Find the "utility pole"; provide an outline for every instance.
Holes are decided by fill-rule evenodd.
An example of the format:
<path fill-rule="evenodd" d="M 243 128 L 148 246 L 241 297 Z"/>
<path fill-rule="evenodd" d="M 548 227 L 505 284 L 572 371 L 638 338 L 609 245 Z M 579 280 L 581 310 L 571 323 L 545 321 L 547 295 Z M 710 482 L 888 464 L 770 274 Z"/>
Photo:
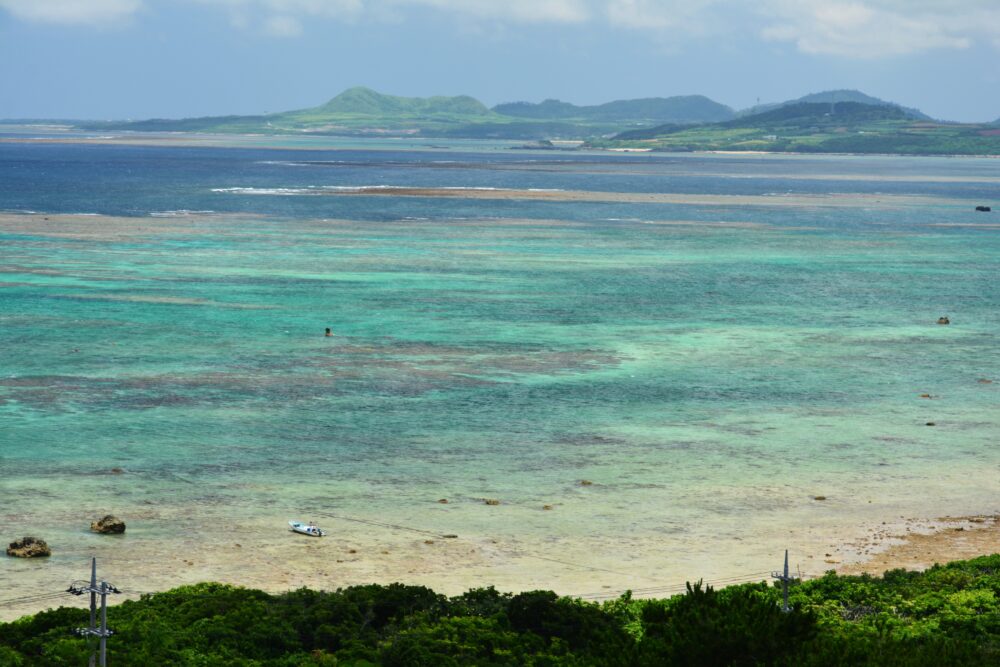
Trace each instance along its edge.
<path fill-rule="evenodd" d="M 794 580 L 790 575 L 789 571 L 788 550 L 785 550 L 784 568 L 783 572 L 772 571 L 772 578 L 782 582 L 783 598 L 782 610 L 784 613 L 788 613 L 792 610 L 788 603 L 789 583 Z"/>
<path fill-rule="evenodd" d="M 107 626 L 107 594 L 112 593 L 120 593 L 121 591 L 111 584 L 105 581 L 97 582 L 96 569 L 96 558 L 93 557 L 90 584 L 82 587 L 77 581 L 70 585 L 68 592 L 77 595 L 90 594 L 90 623 L 88 628 L 76 628 L 76 633 L 85 637 L 99 637 L 100 667 L 106 667 L 107 663 L 106 655 L 107 637 L 115 634 Z M 101 628 L 96 628 L 96 599 L 99 594 L 101 598 Z M 89 662 L 90 667 L 94 667 L 97 657 L 96 652 L 92 650 Z"/>

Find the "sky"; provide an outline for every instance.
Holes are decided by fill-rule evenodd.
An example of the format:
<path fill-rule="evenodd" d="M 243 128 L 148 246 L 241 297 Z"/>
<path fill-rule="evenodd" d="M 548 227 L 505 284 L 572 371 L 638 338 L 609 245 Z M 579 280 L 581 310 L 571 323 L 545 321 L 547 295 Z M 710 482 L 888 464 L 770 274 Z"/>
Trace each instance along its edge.
<path fill-rule="evenodd" d="M 472 95 L 487 104 L 555 98 L 579 104 L 595 104 L 618 99 L 701 94 L 738 109 L 831 89 L 851 88 L 921 110 L 939 119 L 986 122 L 1000 118 L 1000 0 L 0 0 L 0 118 L 140 119 L 274 112 L 315 106 L 356 84 L 403 96 Z"/>

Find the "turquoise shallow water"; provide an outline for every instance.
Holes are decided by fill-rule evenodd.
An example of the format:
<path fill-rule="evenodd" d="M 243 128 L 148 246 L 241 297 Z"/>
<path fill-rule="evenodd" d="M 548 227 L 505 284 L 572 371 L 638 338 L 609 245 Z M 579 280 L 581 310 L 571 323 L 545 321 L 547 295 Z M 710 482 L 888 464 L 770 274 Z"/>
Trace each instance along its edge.
<path fill-rule="evenodd" d="M 567 592 L 764 572 L 790 546 L 814 572 L 830 542 L 882 521 L 996 510 L 1000 479 L 1000 348 L 1000 229 L 970 210 L 1000 184 L 1000 164 L 987 160 L 572 157 L 466 151 L 444 169 L 430 166 L 448 152 L 389 151 L 377 143 L 363 154 L 320 156 L 348 167 L 302 166 L 275 151 L 0 146 L 1 208 L 37 212 L 4 216 L 0 225 L 0 522 L 4 537 L 43 533 L 57 550 L 50 564 L 0 562 L 0 589 L 55 585 L 95 552 L 115 564 L 137 591 L 209 577 L 283 588 L 304 577 L 327 585 L 402 578 L 446 588 L 495 582 L 507 587 L 556 586 Z M 347 183 L 757 195 L 835 194 L 842 206 L 691 205 L 245 194 L 231 188 L 307 188 Z M 327 518 L 336 540 L 290 548 L 283 521 L 323 512 L 460 535 L 461 546 L 426 545 L 418 534 Z M 127 517 L 129 543 L 86 534 L 86 523 L 107 510 Z M 361 555 L 342 556 L 347 542 Z"/>

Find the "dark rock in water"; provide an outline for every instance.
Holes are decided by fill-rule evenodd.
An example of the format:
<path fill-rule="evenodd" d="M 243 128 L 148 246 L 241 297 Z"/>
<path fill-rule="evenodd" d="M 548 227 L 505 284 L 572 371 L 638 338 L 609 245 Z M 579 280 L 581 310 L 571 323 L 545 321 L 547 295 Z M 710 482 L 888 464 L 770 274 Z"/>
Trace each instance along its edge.
<path fill-rule="evenodd" d="M 112 515 L 107 515 L 99 520 L 91 523 L 91 531 L 104 534 L 120 534 L 125 532 L 126 526 L 122 520 Z"/>
<path fill-rule="evenodd" d="M 114 467 L 109 471 L 113 474 L 117 475 L 124 474 L 125 470 L 119 467 Z"/>
<path fill-rule="evenodd" d="M 826 496 L 820 495 L 816 496 L 814 496 L 814 500 L 819 501 L 823 501 L 827 499 Z"/>
<path fill-rule="evenodd" d="M 496 506 L 501 504 L 499 500 L 497 499 L 484 499 L 484 504 L 492 506 Z"/>
<path fill-rule="evenodd" d="M 579 482 L 580 486 L 590 486 L 594 483 L 590 480 L 584 479 Z"/>
<path fill-rule="evenodd" d="M 946 325 L 950 324 L 950 319 L 946 316 L 941 316 L 936 322 L 940 325 Z"/>
<path fill-rule="evenodd" d="M 976 206 L 975 210 L 979 212 L 991 212 L 991 207 L 989 206 Z"/>
<path fill-rule="evenodd" d="M 934 422 L 926 422 L 926 426 L 936 426 L 936 423 Z"/>
<path fill-rule="evenodd" d="M 448 504 L 449 501 L 445 498 L 442 498 L 437 501 L 440 504 Z"/>
<path fill-rule="evenodd" d="M 45 541 L 39 538 L 26 536 L 9 544 L 6 552 L 8 556 L 23 558 L 46 557 L 51 556 L 51 550 Z"/>

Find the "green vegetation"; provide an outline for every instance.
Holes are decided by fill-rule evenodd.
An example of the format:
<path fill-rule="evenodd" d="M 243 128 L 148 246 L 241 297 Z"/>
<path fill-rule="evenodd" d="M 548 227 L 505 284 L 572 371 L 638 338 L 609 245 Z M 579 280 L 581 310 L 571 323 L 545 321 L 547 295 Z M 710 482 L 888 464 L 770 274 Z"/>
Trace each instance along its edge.
<path fill-rule="evenodd" d="M 701 96 L 695 96 L 618 101 L 596 106 L 581 107 L 552 100 L 540 104 L 518 103 L 500 105 L 491 110 L 474 98 L 466 96 L 450 97 L 411 98 L 385 95 L 366 88 L 356 87 L 347 90 L 323 105 L 308 109 L 256 116 L 230 116 L 167 120 L 161 119 L 121 122 L 91 122 L 78 124 L 84 129 L 141 131 L 235 133 L 361 135 L 419 135 L 429 137 L 524 139 L 576 139 L 613 134 L 627 127 L 644 127 L 666 122 L 707 122 L 733 118 L 732 109 Z"/>
<path fill-rule="evenodd" d="M 639 124 L 652 125 L 664 123 L 698 123 L 726 121 L 736 116 L 731 108 L 700 95 L 628 100 L 621 100 L 593 106 L 581 106 L 550 99 L 538 104 L 519 102 L 503 104 L 494 107 L 493 111 L 503 115 L 540 120 L 563 120 L 587 123 L 616 123 L 620 125 Z"/>
<path fill-rule="evenodd" d="M 412 98 L 384 95 L 366 88 L 351 88 L 324 104 L 313 108 L 259 116 L 232 116 L 163 120 L 77 123 L 84 130 L 114 131 L 393 136 L 522 140 L 584 139 L 594 148 L 638 148 L 663 151 L 691 151 L 700 150 L 922 154 L 1000 154 L 1000 134 L 993 125 L 948 124 L 931 121 L 916 109 L 907 109 L 855 91 L 840 90 L 814 94 L 778 105 L 763 105 L 737 115 L 732 109 L 699 95 L 617 101 L 593 106 L 578 106 L 556 100 L 502 104 L 490 109 L 469 96 Z"/>
<path fill-rule="evenodd" d="M 592 141 L 593 147 L 640 148 L 665 151 L 722 150 L 729 151 L 769 151 L 815 153 L 855 153 L 1000 155 L 1000 133 L 984 125 L 935 123 L 917 119 L 901 107 L 845 102 L 835 104 L 806 102 L 774 108 L 757 114 L 719 123 L 695 126 L 668 125 L 622 133 L 610 140 Z"/>
<path fill-rule="evenodd" d="M 355 114 L 374 117 L 389 116 L 406 116 L 431 118 L 438 116 L 491 116 L 490 110 L 480 102 L 469 96 L 417 98 L 409 98 L 385 95 L 363 87 L 356 87 L 347 90 L 313 111 L 318 113 L 341 114 Z"/>
<path fill-rule="evenodd" d="M 835 105 L 848 102 L 877 106 L 887 106 L 899 108 L 909 117 L 921 120 L 932 120 L 929 116 L 914 108 L 906 107 L 871 96 L 856 90 L 841 89 L 809 94 L 799 98 L 781 103 L 760 105 L 741 111 L 739 115 L 754 115 L 780 107 L 806 103 L 819 103 L 827 105 Z"/>
<path fill-rule="evenodd" d="M 132 122 L 86 123 L 79 126 L 90 129 L 146 131 L 187 131 L 233 133 L 264 133 L 268 134 L 291 133 L 339 134 L 412 134 L 425 130 L 430 132 L 485 122 L 496 122 L 504 119 L 476 100 L 468 96 L 450 97 L 408 98 L 384 95 L 366 88 L 350 88 L 321 106 L 307 109 L 257 116 L 232 116 L 169 120 L 158 119 Z"/>
<path fill-rule="evenodd" d="M 779 611 L 780 590 L 764 583 L 733 586 L 718 591 L 690 584 L 686 594 L 663 600 L 636 600 L 627 595 L 604 604 L 588 603 L 541 591 L 510 595 L 488 587 L 449 599 L 423 587 L 401 585 L 353 587 L 330 593 L 301 590 L 277 596 L 253 590 L 213 584 L 183 587 L 110 608 L 108 621 L 116 633 L 109 642 L 109 661 L 115 665 L 252 665 L 545 666 L 778 665 L 797 666 L 870 665 L 908 667 L 1000 665 L 1000 554 L 933 568 L 923 573 L 895 570 L 880 578 L 832 575 L 792 586 L 792 614 Z M 0 665 L 85 665 L 87 641 L 70 635 L 71 628 L 87 624 L 87 611 L 62 608 L 0 625 Z"/>

